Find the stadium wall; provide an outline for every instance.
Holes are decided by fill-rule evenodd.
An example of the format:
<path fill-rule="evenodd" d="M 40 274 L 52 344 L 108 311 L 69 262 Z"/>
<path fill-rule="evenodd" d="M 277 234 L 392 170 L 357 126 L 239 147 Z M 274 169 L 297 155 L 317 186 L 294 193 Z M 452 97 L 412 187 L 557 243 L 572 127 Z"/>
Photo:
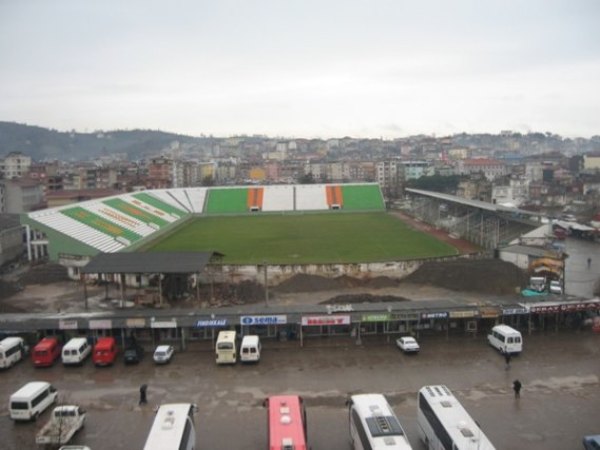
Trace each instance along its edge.
<path fill-rule="evenodd" d="M 318 275 L 323 277 L 332 278 L 345 275 L 361 279 L 366 279 L 381 276 L 400 279 L 410 275 L 426 262 L 441 262 L 462 259 L 473 259 L 480 258 L 481 254 L 465 254 L 444 257 L 370 263 L 336 264 L 267 265 L 267 283 L 276 285 L 297 274 Z M 255 281 L 264 284 L 264 265 L 223 265 L 221 270 L 212 274 L 214 282 L 228 282 Z M 211 280 L 201 280 L 206 283 Z"/>

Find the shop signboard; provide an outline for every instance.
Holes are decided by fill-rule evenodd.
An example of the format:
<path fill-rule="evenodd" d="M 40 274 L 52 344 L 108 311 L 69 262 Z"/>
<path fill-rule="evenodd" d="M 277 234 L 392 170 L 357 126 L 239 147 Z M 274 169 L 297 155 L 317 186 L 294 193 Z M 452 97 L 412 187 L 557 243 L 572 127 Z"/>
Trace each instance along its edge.
<path fill-rule="evenodd" d="M 363 322 L 387 322 L 391 320 L 391 314 L 387 313 L 379 313 L 377 314 L 366 314 L 362 315 L 361 320 Z"/>
<path fill-rule="evenodd" d="M 107 329 L 112 329 L 112 321 L 110 320 L 89 320 L 89 329 L 98 329 L 102 330 Z"/>
<path fill-rule="evenodd" d="M 128 328 L 145 328 L 146 324 L 146 322 L 144 318 L 127 318 L 125 324 L 127 329 Z"/>
<path fill-rule="evenodd" d="M 403 321 L 418 321 L 420 317 L 422 318 L 419 313 L 415 312 L 400 312 L 402 313 L 398 313 L 394 314 L 392 319 L 390 320 Z M 444 318 L 446 317 L 445 315 Z"/>
<path fill-rule="evenodd" d="M 216 318 L 214 319 L 204 319 L 198 320 L 196 324 L 196 328 L 203 328 L 201 327 L 209 328 L 213 328 L 224 327 L 228 325 L 228 319 L 224 318 Z"/>
<path fill-rule="evenodd" d="M 547 314 L 565 312 L 571 312 L 591 310 L 596 310 L 600 309 L 600 302 L 596 301 L 590 302 L 575 302 L 559 304 L 538 304 L 529 308 L 531 313 L 542 314 Z"/>
<path fill-rule="evenodd" d="M 480 307 L 479 310 L 479 316 L 482 318 L 495 318 L 499 317 L 500 313 L 500 309 L 496 307 Z"/>
<path fill-rule="evenodd" d="M 502 311 L 502 315 L 506 316 L 511 315 L 519 315 L 528 314 L 529 312 L 528 308 L 522 307 L 514 307 L 512 308 L 503 308 Z"/>
<path fill-rule="evenodd" d="M 156 320 L 152 317 L 150 324 L 151 328 L 177 328 L 177 322 L 175 319 L 167 320 Z"/>
<path fill-rule="evenodd" d="M 287 324 L 287 315 L 258 315 L 254 316 L 240 316 L 240 324 L 245 326 L 268 325 L 278 325 Z"/>
<path fill-rule="evenodd" d="M 59 320 L 59 329 L 64 330 L 74 330 L 78 329 L 78 321 L 74 319 L 66 319 L 62 320 Z"/>
<path fill-rule="evenodd" d="M 342 325 L 349 325 L 351 322 L 351 315 L 322 315 L 320 316 L 303 316 L 301 319 L 302 326 L 319 326 Z"/>
<path fill-rule="evenodd" d="M 426 313 L 421 313 L 421 318 L 422 320 L 435 319 L 447 319 L 450 313 L 446 312 L 424 312 Z"/>
<path fill-rule="evenodd" d="M 459 318 L 472 318 L 476 316 L 476 311 L 472 310 L 467 310 L 463 311 L 452 311 L 449 313 L 449 317 L 454 319 Z"/>

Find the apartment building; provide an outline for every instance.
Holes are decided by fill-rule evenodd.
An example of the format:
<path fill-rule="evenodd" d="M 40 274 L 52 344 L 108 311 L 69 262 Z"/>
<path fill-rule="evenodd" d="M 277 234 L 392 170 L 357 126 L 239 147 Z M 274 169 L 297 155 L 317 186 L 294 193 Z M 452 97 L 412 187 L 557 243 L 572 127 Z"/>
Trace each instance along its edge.
<path fill-rule="evenodd" d="M 26 156 L 19 152 L 12 152 L 0 160 L 0 178 L 9 179 L 20 178 L 24 176 L 28 173 L 32 163 L 32 157 Z"/>

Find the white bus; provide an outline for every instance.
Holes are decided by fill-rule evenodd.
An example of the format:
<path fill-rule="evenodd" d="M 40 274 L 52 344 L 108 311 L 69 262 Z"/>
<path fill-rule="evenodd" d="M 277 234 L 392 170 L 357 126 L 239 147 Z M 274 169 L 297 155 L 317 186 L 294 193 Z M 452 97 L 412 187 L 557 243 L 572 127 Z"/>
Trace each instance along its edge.
<path fill-rule="evenodd" d="M 421 439 L 429 450 L 495 450 L 495 448 L 480 428 L 446 386 L 442 385 L 421 387 L 418 396 L 417 418 L 418 428 Z"/>
<path fill-rule="evenodd" d="M 56 401 L 58 395 L 56 390 L 49 382 L 29 382 L 11 396 L 9 402 L 9 411 L 11 419 L 16 420 L 34 420 L 48 407 Z"/>
<path fill-rule="evenodd" d="M 523 346 L 522 336 L 520 332 L 506 325 L 498 325 L 493 327 L 487 337 L 490 344 L 504 354 L 517 354 L 522 352 Z"/>
<path fill-rule="evenodd" d="M 236 331 L 220 331 L 217 339 L 215 351 L 216 353 L 216 364 L 235 364 L 237 360 L 236 345 Z"/>
<path fill-rule="evenodd" d="M 355 450 L 373 450 L 377 449 L 394 450 L 408 450 L 412 448 L 400 423 L 384 396 L 380 394 L 362 394 L 353 396 L 348 400 L 351 447 Z"/>
<path fill-rule="evenodd" d="M 144 450 L 194 450 L 196 445 L 196 435 L 194 423 L 194 414 L 197 410 L 197 406 L 189 403 L 182 403 L 178 404 L 165 404 L 160 406 L 158 410 L 144 447 Z"/>
<path fill-rule="evenodd" d="M 22 359 L 26 352 L 26 348 L 23 339 L 19 337 L 8 337 L 0 341 L 0 368 L 9 368 L 17 362 Z"/>

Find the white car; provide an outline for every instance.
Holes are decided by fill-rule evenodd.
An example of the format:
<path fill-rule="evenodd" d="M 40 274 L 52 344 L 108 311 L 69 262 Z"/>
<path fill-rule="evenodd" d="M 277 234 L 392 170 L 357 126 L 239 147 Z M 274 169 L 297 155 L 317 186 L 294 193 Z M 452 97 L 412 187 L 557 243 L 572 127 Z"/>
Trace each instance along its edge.
<path fill-rule="evenodd" d="M 408 353 L 415 353 L 420 351 L 420 347 L 416 340 L 412 337 L 404 336 L 406 337 L 401 337 L 396 340 L 396 344 L 403 352 Z"/>
<path fill-rule="evenodd" d="M 563 293 L 562 285 L 560 281 L 552 280 L 554 281 L 550 281 L 550 283 L 549 287 L 550 293 L 555 294 L 562 295 Z"/>
<path fill-rule="evenodd" d="M 171 359 L 174 353 L 174 347 L 169 345 L 159 345 L 156 349 L 153 355 L 153 358 L 156 364 L 164 364 L 168 363 Z"/>

